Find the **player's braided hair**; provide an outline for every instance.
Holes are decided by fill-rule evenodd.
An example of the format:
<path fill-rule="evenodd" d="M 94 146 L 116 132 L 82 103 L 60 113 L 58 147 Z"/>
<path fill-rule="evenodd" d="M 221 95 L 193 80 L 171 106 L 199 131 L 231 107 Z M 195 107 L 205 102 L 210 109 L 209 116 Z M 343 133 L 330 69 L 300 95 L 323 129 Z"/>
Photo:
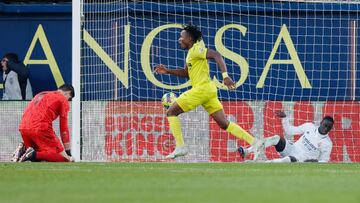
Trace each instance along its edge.
<path fill-rule="evenodd" d="M 190 35 L 194 41 L 195 42 L 200 41 L 202 38 L 202 33 L 199 28 L 195 25 L 193 25 L 190 23 L 188 24 L 187 24 L 183 26 L 183 30 L 185 30 L 189 35 L 190 33 Z"/>

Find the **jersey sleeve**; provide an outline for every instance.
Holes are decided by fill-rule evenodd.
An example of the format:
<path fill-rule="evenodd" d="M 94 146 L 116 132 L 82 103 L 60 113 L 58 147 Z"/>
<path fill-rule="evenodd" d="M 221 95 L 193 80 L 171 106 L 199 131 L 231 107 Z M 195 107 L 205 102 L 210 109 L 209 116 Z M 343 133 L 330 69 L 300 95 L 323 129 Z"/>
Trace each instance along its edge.
<path fill-rule="evenodd" d="M 70 142 L 70 136 L 68 126 L 68 119 L 69 105 L 67 101 L 63 101 L 61 104 L 60 113 L 59 115 L 60 119 L 60 134 L 62 142 L 65 146 L 65 144 Z"/>
<path fill-rule="evenodd" d="M 285 133 L 285 134 L 290 135 L 302 135 L 305 131 L 309 124 L 307 123 L 305 123 L 299 126 L 295 126 L 291 124 L 289 118 L 283 118 L 282 121 L 282 125 L 284 129 Z"/>
<path fill-rule="evenodd" d="M 332 142 L 330 141 L 326 142 L 322 142 L 320 148 L 319 162 L 320 162 L 324 163 L 329 162 L 332 149 Z"/>
<path fill-rule="evenodd" d="M 191 54 L 191 58 L 196 59 L 206 59 L 207 49 L 207 48 L 202 46 L 196 45 L 192 51 Z"/>

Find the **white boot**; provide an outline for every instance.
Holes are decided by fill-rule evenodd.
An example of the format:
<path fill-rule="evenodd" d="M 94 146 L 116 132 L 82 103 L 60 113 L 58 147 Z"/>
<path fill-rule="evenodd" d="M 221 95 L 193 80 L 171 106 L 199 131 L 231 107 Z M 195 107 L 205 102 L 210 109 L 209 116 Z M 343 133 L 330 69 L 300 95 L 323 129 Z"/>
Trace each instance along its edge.
<path fill-rule="evenodd" d="M 167 159 L 174 159 L 178 157 L 187 155 L 188 151 L 186 147 L 187 146 L 184 146 L 180 147 L 176 147 L 174 151 L 170 154 L 165 157 Z"/>
<path fill-rule="evenodd" d="M 243 159 L 246 158 L 247 154 L 248 156 L 249 150 L 247 148 L 240 146 L 237 150 Z"/>

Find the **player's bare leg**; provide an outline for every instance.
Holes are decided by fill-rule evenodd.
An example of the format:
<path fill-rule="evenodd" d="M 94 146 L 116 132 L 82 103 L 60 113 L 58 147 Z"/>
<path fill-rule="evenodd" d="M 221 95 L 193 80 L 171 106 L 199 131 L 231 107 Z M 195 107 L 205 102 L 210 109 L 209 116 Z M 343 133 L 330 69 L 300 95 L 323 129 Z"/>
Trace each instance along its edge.
<path fill-rule="evenodd" d="M 180 156 L 185 156 L 188 152 L 188 151 L 184 143 L 184 142 L 181 130 L 181 124 L 180 120 L 177 116 L 184 112 L 176 102 L 166 111 L 167 118 L 170 126 L 170 129 L 175 139 L 176 145 L 176 147 L 174 151 L 165 158 L 169 159 L 173 159 Z"/>

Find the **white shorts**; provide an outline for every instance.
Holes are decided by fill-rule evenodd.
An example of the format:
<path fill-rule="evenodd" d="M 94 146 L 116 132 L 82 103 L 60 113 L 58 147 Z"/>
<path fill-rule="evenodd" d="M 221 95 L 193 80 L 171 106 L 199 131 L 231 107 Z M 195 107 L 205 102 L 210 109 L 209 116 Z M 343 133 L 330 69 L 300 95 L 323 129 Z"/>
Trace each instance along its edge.
<path fill-rule="evenodd" d="M 294 143 L 286 139 L 285 138 L 286 142 L 285 147 L 283 151 L 281 152 L 279 152 L 282 157 L 290 156 L 295 157 L 299 162 L 299 158 L 298 156 L 299 154 L 295 146 L 294 147 Z"/>

